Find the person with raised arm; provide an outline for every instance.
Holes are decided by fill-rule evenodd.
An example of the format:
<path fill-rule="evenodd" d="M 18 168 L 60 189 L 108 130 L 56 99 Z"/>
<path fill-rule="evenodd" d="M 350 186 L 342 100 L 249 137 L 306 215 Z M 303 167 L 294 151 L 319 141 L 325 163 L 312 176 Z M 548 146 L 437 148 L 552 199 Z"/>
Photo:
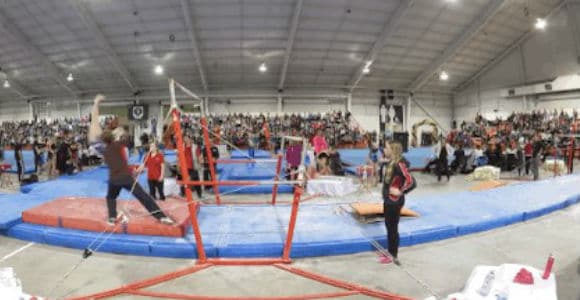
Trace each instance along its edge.
<path fill-rule="evenodd" d="M 127 140 L 127 135 L 125 131 L 118 123 L 118 119 L 112 119 L 105 130 L 101 129 L 99 122 L 99 104 L 106 98 L 100 94 L 95 97 L 91 115 L 91 121 L 88 134 L 89 142 L 98 144 L 97 149 L 103 154 L 105 162 L 109 169 L 109 176 L 107 196 L 106 196 L 108 212 L 108 217 L 107 221 L 108 225 L 114 225 L 117 218 L 116 201 L 119 194 L 122 189 L 126 189 L 132 193 L 148 211 L 148 212 L 160 222 L 169 225 L 173 225 L 176 223 L 164 214 L 154 200 L 139 184 L 128 164 L 128 159 L 126 150 Z"/>

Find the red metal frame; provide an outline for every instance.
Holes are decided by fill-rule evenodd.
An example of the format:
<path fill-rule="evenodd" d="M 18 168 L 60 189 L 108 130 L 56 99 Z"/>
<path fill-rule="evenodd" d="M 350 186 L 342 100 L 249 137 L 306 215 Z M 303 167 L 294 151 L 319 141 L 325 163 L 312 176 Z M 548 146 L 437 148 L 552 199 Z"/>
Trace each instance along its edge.
<path fill-rule="evenodd" d="M 213 186 L 216 202 L 219 206 L 220 202 L 219 189 L 217 182 L 216 172 L 214 166 L 214 160 L 211 151 L 211 147 L 212 143 L 210 137 L 209 139 L 209 134 L 207 125 L 207 121 L 205 117 L 206 116 L 202 116 L 200 121 L 202 126 L 202 130 L 205 143 L 204 142 L 208 161 L 208 165 L 210 172 L 211 177 L 213 182 L 214 182 Z M 180 123 L 178 126 L 181 127 Z"/>
<path fill-rule="evenodd" d="M 257 264 L 262 265 L 269 265 L 277 263 L 291 263 L 290 254 L 300 200 L 303 190 L 300 186 L 296 186 L 294 190 L 294 195 L 288 231 L 286 237 L 282 258 L 257 259 L 237 259 L 233 260 L 215 259 L 208 259 L 203 246 L 203 241 L 198 221 L 191 189 L 185 188 L 188 205 L 190 209 L 191 222 L 195 238 L 199 264 L 204 264 L 208 262 L 219 265 L 253 265 Z M 213 180 L 209 181 L 192 181 L 189 176 L 185 162 L 185 148 L 183 142 L 183 138 L 179 111 L 173 107 L 173 124 L 176 137 L 180 168 L 183 180 L 178 183 L 188 186 L 203 186 L 212 185 L 216 196 L 216 204 L 220 206 L 220 202 L 218 185 L 255 185 L 260 184 L 260 181 L 218 181 L 216 176 L 213 157 L 211 153 L 211 142 L 209 135 L 206 118 L 202 116 L 201 120 L 202 130 L 205 141 L 205 148 L 207 155 L 210 172 Z M 273 203 L 274 205 L 277 192 L 277 188 L 281 166 L 282 157 L 278 155 L 278 160 L 276 181 L 273 192 Z"/>
<path fill-rule="evenodd" d="M 219 265 L 215 263 L 208 263 L 197 265 L 180 270 L 132 283 L 110 290 L 90 295 L 67 298 L 70 300 L 93 300 L 102 299 L 124 295 L 131 295 L 146 296 L 169 299 L 204 300 L 223 300 L 227 299 L 240 300 L 252 299 L 273 300 L 302 299 L 316 299 L 335 298 L 361 294 L 378 299 L 399 300 L 410 300 L 411 298 L 401 296 L 369 288 L 359 285 L 328 277 L 315 273 L 286 265 L 280 263 L 273 260 L 263 264 L 245 264 L 248 265 L 270 265 L 287 272 L 318 282 L 345 290 L 340 292 L 272 297 L 255 297 L 209 296 L 191 295 L 163 292 L 155 292 L 143 289 L 198 272 Z M 237 266 L 240 264 L 220 264 L 223 265 L 233 265 Z"/>
<path fill-rule="evenodd" d="M 252 299 L 277 300 L 296 299 L 312 299 L 335 298 L 353 295 L 361 294 L 380 299 L 407 300 L 411 299 L 327 277 L 307 271 L 285 265 L 291 263 L 290 254 L 300 200 L 304 189 L 298 185 L 294 188 L 294 196 L 292 202 L 292 207 L 288 230 L 281 258 L 248 259 L 233 259 L 207 258 L 204 248 L 197 217 L 196 204 L 193 199 L 193 195 L 190 188 L 185 188 L 191 222 L 195 238 L 198 255 L 197 265 L 125 285 L 118 288 L 90 295 L 68 298 L 77 300 L 102 299 L 126 294 L 133 295 L 172 299 L 220 300 L 225 299 L 235 299 L 239 300 Z M 207 269 L 214 266 L 273 266 L 285 271 L 325 284 L 347 290 L 340 292 L 278 297 L 224 297 L 189 295 L 148 291 L 143 289 Z M 177 140 L 180 168 L 183 179 L 181 183 L 188 186 L 199 185 L 212 185 L 216 194 L 216 203 L 220 205 L 218 185 L 249 185 L 257 183 L 252 181 L 220 182 L 216 180 L 208 132 L 205 117 L 202 117 L 202 125 L 209 165 L 213 180 L 208 182 L 204 181 L 191 181 L 185 163 L 185 154 L 179 112 L 174 107 L 173 112 L 173 123 Z M 279 156 L 277 171 L 277 182 L 281 163 L 281 156 Z M 275 204 L 276 193 L 273 192 L 272 204 Z"/>
<path fill-rule="evenodd" d="M 193 196 L 192 192 L 190 188 L 186 188 L 185 191 L 186 198 L 188 205 L 189 212 L 196 243 L 198 255 L 198 259 L 202 262 L 206 260 L 206 254 L 203 245 L 201 237 L 201 233 L 198 225 L 197 216 L 197 212 L 195 208 L 195 203 L 193 200 Z M 184 181 L 189 182 L 190 178 L 185 161 L 185 148 L 183 142 L 183 138 L 180 121 L 180 114 L 174 107 L 172 113 L 173 119 L 174 131 L 177 139 L 178 157 L 179 157 L 180 167 L 181 174 Z"/>

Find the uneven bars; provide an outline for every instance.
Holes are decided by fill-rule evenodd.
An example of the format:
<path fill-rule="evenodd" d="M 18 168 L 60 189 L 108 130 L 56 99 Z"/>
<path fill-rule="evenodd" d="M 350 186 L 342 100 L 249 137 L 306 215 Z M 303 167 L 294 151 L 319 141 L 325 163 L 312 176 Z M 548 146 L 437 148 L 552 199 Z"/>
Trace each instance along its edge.
<path fill-rule="evenodd" d="M 201 101 L 202 99 L 194 93 L 192 92 L 188 89 L 182 85 L 178 82 L 173 79 L 172 79 L 175 85 L 177 85 L 183 92 L 196 99 L 197 100 Z"/>

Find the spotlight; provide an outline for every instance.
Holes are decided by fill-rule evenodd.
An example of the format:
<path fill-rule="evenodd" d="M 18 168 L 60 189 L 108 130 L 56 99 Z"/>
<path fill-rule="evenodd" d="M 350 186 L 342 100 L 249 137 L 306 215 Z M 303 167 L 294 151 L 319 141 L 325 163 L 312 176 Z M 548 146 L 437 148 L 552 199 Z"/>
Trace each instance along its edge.
<path fill-rule="evenodd" d="M 267 67 L 265 63 L 263 62 L 264 63 L 260 64 L 259 69 L 259 71 L 263 73 L 267 71 Z"/>
<path fill-rule="evenodd" d="M 163 66 L 159 65 L 157 65 L 154 70 L 155 74 L 157 75 L 161 75 L 164 73 L 164 69 Z"/>
<path fill-rule="evenodd" d="M 71 74 L 73 73 L 69 73 L 67 77 L 67 81 L 72 82 L 74 79 L 73 75 Z"/>
<path fill-rule="evenodd" d="M 8 80 L 5 80 L 3 86 L 5 88 L 10 88 L 10 84 Z"/>
<path fill-rule="evenodd" d="M 366 62 L 364 67 L 362 71 L 363 74 L 367 74 L 370 73 L 370 66 L 372 65 L 373 61 L 370 60 Z"/>
<path fill-rule="evenodd" d="M 442 71 L 439 76 L 440 80 L 445 81 L 447 81 L 449 78 L 449 76 L 447 72 L 443 71 Z"/>
<path fill-rule="evenodd" d="M 541 18 L 537 18 L 536 21 L 535 25 L 534 25 L 536 29 L 540 30 L 544 30 L 545 29 L 547 25 L 547 21 L 545 19 Z"/>

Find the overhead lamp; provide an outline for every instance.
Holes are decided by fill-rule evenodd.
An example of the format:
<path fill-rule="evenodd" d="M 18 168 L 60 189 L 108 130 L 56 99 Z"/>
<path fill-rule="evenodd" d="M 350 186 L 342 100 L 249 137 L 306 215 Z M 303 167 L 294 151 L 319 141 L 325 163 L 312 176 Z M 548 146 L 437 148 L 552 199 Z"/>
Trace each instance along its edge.
<path fill-rule="evenodd" d="M 5 80 L 3 86 L 5 88 L 10 88 L 10 84 L 8 80 Z"/>
<path fill-rule="evenodd" d="M 370 60 L 366 62 L 364 67 L 362 71 L 363 74 L 367 74 L 370 73 L 370 66 L 372 65 L 373 61 Z"/>
<path fill-rule="evenodd" d="M 156 75 L 162 75 L 164 73 L 164 69 L 163 66 L 159 65 L 155 66 L 155 67 L 154 71 Z"/>
<path fill-rule="evenodd" d="M 537 18 L 534 27 L 539 30 L 543 30 L 545 29 L 547 25 L 547 21 L 543 18 Z"/>
<path fill-rule="evenodd" d="M 259 67 L 259 71 L 263 73 L 267 71 L 267 67 L 264 61 L 263 63 L 261 63 Z"/>
<path fill-rule="evenodd" d="M 440 80 L 443 81 L 447 81 L 449 78 L 449 76 L 447 72 L 446 71 L 442 71 L 439 75 Z"/>
<path fill-rule="evenodd" d="M 73 73 L 69 73 L 67 77 L 67 81 L 72 82 L 74 79 L 73 75 L 71 74 Z"/>

